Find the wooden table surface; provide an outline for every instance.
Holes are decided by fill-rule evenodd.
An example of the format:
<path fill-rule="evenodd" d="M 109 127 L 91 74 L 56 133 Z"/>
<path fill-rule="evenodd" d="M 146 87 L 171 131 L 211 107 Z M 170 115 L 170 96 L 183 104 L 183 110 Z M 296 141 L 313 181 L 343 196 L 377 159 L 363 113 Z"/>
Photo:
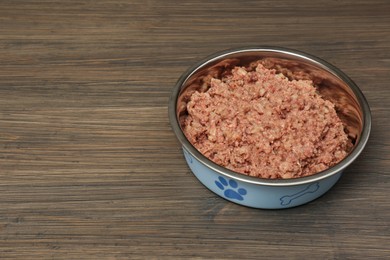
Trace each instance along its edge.
<path fill-rule="evenodd" d="M 0 5 L 0 259 L 304 259 L 390 259 L 390 210 L 389 195 L 390 141 L 390 1 L 361 1 L 194 1 L 113 0 L 91 1 L 21 1 L 1 0 Z M 167 107 L 169 96 L 177 79 L 187 68 L 206 56 L 220 50 L 247 45 L 254 46 L 272 45 L 298 49 L 320 57 L 339 67 L 355 81 L 365 95 L 371 107 L 373 119 L 371 137 L 364 152 L 347 170 L 339 182 L 324 196 L 306 205 L 286 210 L 267 210 L 253 209 L 228 202 L 209 191 L 193 176 L 185 162 L 179 145 L 168 122 Z"/>

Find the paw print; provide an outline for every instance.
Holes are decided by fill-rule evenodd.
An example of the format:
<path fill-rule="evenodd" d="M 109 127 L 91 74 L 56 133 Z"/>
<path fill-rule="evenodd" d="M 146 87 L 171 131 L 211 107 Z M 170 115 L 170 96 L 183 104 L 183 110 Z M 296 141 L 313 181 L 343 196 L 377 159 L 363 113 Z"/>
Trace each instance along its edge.
<path fill-rule="evenodd" d="M 244 199 L 244 197 L 247 193 L 247 191 L 243 188 L 238 188 L 238 185 L 236 181 L 232 179 L 231 179 L 228 181 L 224 178 L 220 176 L 219 178 L 218 176 L 218 181 L 215 181 L 216 186 L 220 189 L 225 191 L 224 192 L 225 197 L 229 198 L 230 199 L 235 199 L 241 201 L 245 200 Z M 232 188 L 227 188 L 230 186 Z"/>

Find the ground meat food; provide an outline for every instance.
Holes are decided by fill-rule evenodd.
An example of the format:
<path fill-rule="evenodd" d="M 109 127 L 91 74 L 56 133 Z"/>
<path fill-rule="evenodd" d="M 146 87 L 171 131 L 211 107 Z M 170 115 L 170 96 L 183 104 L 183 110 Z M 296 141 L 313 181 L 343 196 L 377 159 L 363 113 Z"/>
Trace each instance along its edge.
<path fill-rule="evenodd" d="M 351 145 L 345 132 L 343 124 L 337 115 L 333 103 L 322 98 L 318 93 L 310 80 L 291 80 L 275 70 L 266 68 L 259 62 L 255 66 L 245 67 L 235 67 L 221 79 L 213 78 L 209 81 L 209 87 L 202 92 L 195 91 L 191 96 L 187 104 L 187 113 L 182 121 L 182 128 L 189 141 L 204 155 L 217 164 L 239 173 L 260 178 L 285 179 L 311 175 L 324 170 L 336 164 L 346 156 Z"/>

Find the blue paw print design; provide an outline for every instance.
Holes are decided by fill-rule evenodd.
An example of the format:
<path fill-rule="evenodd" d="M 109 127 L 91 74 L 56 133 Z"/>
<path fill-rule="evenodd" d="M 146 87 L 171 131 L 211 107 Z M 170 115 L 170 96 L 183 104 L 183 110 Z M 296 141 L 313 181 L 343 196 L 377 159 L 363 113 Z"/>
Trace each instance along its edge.
<path fill-rule="evenodd" d="M 215 182 L 216 186 L 223 191 L 224 191 L 224 196 L 227 198 L 242 201 L 244 200 L 244 196 L 248 193 L 247 192 L 244 188 L 238 188 L 238 184 L 235 180 L 231 179 L 228 181 L 224 178 L 220 176 Z"/>

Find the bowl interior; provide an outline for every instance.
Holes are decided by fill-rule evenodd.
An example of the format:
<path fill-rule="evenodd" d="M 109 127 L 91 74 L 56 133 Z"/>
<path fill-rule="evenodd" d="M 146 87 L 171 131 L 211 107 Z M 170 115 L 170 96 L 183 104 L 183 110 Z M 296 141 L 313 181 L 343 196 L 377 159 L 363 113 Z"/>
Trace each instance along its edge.
<path fill-rule="evenodd" d="M 180 118 L 186 116 L 187 112 L 186 105 L 191 95 L 196 91 L 207 91 L 207 83 L 211 77 L 221 78 L 226 71 L 236 66 L 249 66 L 253 61 L 263 60 L 266 67 L 274 69 L 282 73 L 290 79 L 308 79 L 312 80 L 315 86 L 324 99 L 330 100 L 335 105 L 336 111 L 343 122 L 345 126 L 345 130 L 354 146 L 347 158 L 343 160 L 346 167 L 350 162 L 356 158 L 363 148 L 368 138 L 370 127 L 370 114 L 368 105 L 363 95 L 354 82 L 338 69 L 330 64 L 316 57 L 301 52 L 278 48 L 256 48 L 250 49 L 246 48 L 237 50 L 227 51 L 211 56 L 200 62 L 190 69 L 181 77 L 177 83 L 173 99 L 175 118 L 174 120 L 181 132 Z M 184 146 L 191 146 L 189 142 L 183 139 L 184 134 L 180 133 L 181 137 L 180 140 L 185 142 Z M 204 160 L 208 161 L 205 157 Z"/>

